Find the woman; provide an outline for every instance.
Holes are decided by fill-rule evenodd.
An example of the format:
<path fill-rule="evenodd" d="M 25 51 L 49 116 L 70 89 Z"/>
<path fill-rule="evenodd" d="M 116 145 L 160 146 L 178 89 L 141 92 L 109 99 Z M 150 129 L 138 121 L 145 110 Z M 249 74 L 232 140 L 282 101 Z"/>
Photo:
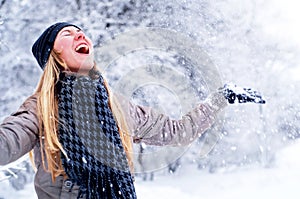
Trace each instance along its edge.
<path fill-rule="evenodd" d="M 59 22 L 46 29 L 33 45 L 32 51 L 40 67 L 44 70 L 35 93 L 26 100 L 19 109 L 4 120 L 0 127 L 0 164 L 2 165 L 12 162 L 33 149 L 35 165 L 37 169 L 35 179 L 35 188 L 38 198 L 46 199 L 69 198 L 136 198 L 132 177 L 132 142 L 138 143 L 142 141 L 148 144 L 157 145 L 186 145 L 190 143 L 211 126 L 217 113 L 227 105 L 227 101 L 223 93 L 216 92 L 209 96 L 206 101 L 201 104 L 178 121 L 171 120 L 166 116 L 157 113 L 149 108 L 135 105 L 120 99 L 111 94 L 105 81 L 95 66 L 93 54 L 93 48 L 91 40 L 75 25 L 64 22 Z"/>

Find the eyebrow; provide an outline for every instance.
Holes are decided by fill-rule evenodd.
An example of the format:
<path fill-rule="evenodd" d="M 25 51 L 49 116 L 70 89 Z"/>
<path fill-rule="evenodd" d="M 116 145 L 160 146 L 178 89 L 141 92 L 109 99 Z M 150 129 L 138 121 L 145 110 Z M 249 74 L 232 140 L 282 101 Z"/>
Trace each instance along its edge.
<path fill-rule="evenodd" d="M 73 29 L 65 29 L 63 30 L 59 33 L 60 35 L 65 32 L 70 32 L 68 33 L 72 32 Z M 76 28 L 76 30 L 74 31 L 79 32 L 83 30 Z"/>

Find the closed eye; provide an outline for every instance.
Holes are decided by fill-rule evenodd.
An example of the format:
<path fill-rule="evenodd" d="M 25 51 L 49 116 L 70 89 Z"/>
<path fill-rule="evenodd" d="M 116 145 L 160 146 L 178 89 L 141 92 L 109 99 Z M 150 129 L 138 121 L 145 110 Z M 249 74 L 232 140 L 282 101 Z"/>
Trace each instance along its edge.
<path fill-rule="evenodd" d="M 61 35 L 64 36 L 70 36 L 71 35 L 71 31 L 69 30 L 65 30 L 61 32 Z"/>
<path fill-rule="evenodd" d="M 78 32 L 82 32 L 82 30 L 80 29 L 76 29 L 78 30 L 73 31 L 75 30 L 73 30 L 66 29 L 64 30 L 60 33 L 62 36 L 69 36 L 73 34 L 75 34 L 75 31 L 76 31 L 77 34 Z"/>

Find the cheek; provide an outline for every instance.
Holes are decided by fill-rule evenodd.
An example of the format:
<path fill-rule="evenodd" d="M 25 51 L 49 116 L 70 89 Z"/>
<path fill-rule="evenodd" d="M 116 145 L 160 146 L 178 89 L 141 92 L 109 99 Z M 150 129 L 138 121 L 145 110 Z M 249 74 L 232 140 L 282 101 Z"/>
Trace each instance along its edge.
<path fill-rule="evenodd" d="M 71 42 L 67 39 L 62 39 L 55 41 L 55 42 L 53 47 L 56 52 L 61 53 L 64 51 L 68 50 L 69 49 L 70 51 L 71 47 Z"/>

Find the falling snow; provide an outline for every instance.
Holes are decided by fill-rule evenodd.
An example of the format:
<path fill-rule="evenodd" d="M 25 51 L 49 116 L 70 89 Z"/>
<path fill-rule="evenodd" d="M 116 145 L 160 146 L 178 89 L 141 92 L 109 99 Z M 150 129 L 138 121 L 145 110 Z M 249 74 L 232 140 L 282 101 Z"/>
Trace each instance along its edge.
<path fill-rule="evenodd" d="M 227 107 L 224 116 L 224 125 L 220 133 L 218 142 L 210 152 L 200 156 L 200 149 L 203 145 L 204 135 L 193 143 L 178 160 L 174 161 L 171 152 L 168 157 L 156 157 L 143 163 L 150 168 L 157 158 L 166 160 L 170 165 L 160 162 L 165 166 L 150 172 L 137 174 L 135 183 L 138 198 L 147 199 L 187 198 L 192 199 L 204 198 L 209 199 L 221 198 L 225 199 L 254 198 L 263 199 L 267 198 L 278 199 L 286 198 L 297 199 L 300 193 L 298 188 L 300 160 L 298 153 L 300 149 L 300 107 L 299 103 L 300 77 L 300 51 L 298 2 L 291 0 L 242 0 L 189 0 L 139 0 L 133 1 L 125 0 L 104 0 L 100 2 L 96 0 L 84 1 L 66 0 L 64 4 L 56 0 L 37 1 L 28 0 L 0 2 L 0 50 L 1 62 L 0 73 L 2 77 L 0 81 L 0 119 L 2 120 L 17 109 L 20 104 L 34 91 L 41 74 L 40 70 L 30 51 L 32 43 L 46 26 L 58 21 L 72 21 L 82 27 L 93 41 L 96 49 L 102 47 L 106 41 L 121 33 L 139 27 L 158 27 L 177 31 L 192 39 L 201 49 L 207 53 L 218 69 L 223 83 L 231 82 L 237 85 L 258 89 L 268 102 L 264 105 L 243 105 L 237 104 Z M 136 90 L 131 97 L 141 104 L 152 105 L 175 118 L 182 114 L 181 109 L 177 107 L 178 99 L 172 98 L 172 90 L 156 85 L 151 88 L 147 86 Z M 152 55 L 141 60 L 133 60 L 129 65 L 141 64 L 145 60 L 170 66 L 175 63 L 180 66 L 176 69 L 191 81 L 190 88 L 198 93 L 199 102 L 207 95 L 206 85 L 201 78 L 202 73 L 194 70 L 190 61 L 182 56 L 174 56 L 167 62 L 161 59 L 159 55 Z M 36 198 L 33 183 L 33 170 L 26 166 L 24 170 L 18 172 L 19 178 L 12 178 L 0 181 L 0 198 L 10 199 L 17 198 Z M 157 151 L 161 149 L 150 146 L 135 146 L 136 150 Z M 1 168 L 0 180 L 10 175 Z M 117 71 L 111 76 L 107 78 L 113 82 L 113 78 L 125 71 Z M 154 70 L 153 75 L 161 75 Z M 40 13 L 37 17 L 36 10 Z M 166 159 L 171 157 L 172 161 Z M 86 159 L 81 160 L 86 163 Z"/>

